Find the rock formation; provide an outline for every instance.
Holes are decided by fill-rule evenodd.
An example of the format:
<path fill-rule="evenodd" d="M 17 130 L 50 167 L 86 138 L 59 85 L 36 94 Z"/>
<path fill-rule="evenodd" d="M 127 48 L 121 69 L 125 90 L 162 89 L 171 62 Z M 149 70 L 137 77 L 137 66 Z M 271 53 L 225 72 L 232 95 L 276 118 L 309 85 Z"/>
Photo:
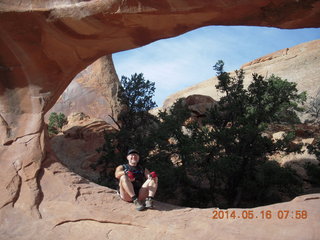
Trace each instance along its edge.
<path fill-rule="evenodd" d="M 102 119 L 111 123 L 114 123 L 112 119 L 116 120 L 122 108 L 117 96 L 120 84 L 119 80 L 114 67 L 111 55 L 100 58 L 77 75 L 60 97 L 57 102 L 46 115 L 46 119 L 51 112 L 61 112 L 68 116 L 74 112 L 82 112 L 93 118 Z"/>
<path fill-rule="evenodd" d="M 293 47 L 280 50 L 257 59 L 245 64 L 241 67 L 245 72 L 244 84 L 248 85 L 252 79 L 252 73 L 257 73 L 263 76 L 269 76 L 273 74 L 289 81 L 297 83 L 297 87 L 299 91 L 307 91 L 308 96 L 314 97 L 320 89 L 319 83 L 320 81 L 319 77 L 320 71 L 320 40 L 315 40 L 309 42 L 300 44 Z M 194 94 L 199 94 L 211 96 L 213 99 L 217 100 L 221 97 L 221 93 L 214 87 L 218 82 L 217 77 L 214 77 L 173 94 L 166 99 L 163 106 L 165 108 L 171 105 L 176 99 Z"/>
<path fill-rule="evenodd" d="M 70 170 L 86 178 L 96 182 L 100 176 L 99 173 L 102 169 L 95 167 L 101 155 L 97 151 L 97 149 L 102 147 L 104 143 L 104 132 L 109 133 L 116 130 L 109 124 L 99 119 L 92 118 L 82 113 L 74 113 L 68 116 L 68 124 L 62 127 L 62 132 L 54 136 L 50 139 L 50 143 L 52 150 L 60 161 Z"/>
<path fill-rule="evenodd" d="M 159 39 L 176 36 L 190 30 L 207 25 L 244 25 L 271 26 L 285 28 L 319 27 L 320 2 L 316 0 L 302 1 L 283 0 L 278 2 L 266 0 L 215 1 L 137 0 L 126 1 L 112 0 L 46 0 L 42 1 L 28 0 L 21 1 L 11 0 L 1 0 L 0 5 L 0 162 L 0 193 L 0 235 L 6 239 L 123 239 L 125 235 L 135 239 L 193 239 L 198 238 L 233 239 L 237 238 L 282 239 L 316 239 L 319 235 L 319 194 L 301 197 L 291 202 L 255 209 L 259 211 L 264 210 L 289 209 L 293 214 L 299 209 L 303 209 L 309 213 L 307 219 L 301 220 L 290 219 L 282 220 L 273 219 L 269 221 L 258 219 L 252 221 L 239 219 L 215 221 L 211 219 L 213 210 L 183 209 L 159 204 L 159 211 L 134 212 L 129 204 L 122 203 L 111 190 L 88 182 L 63 166 L 50 149 L 43 120 L 45 113 L 52 107 L 76 74 L 100 57 L 115 52 L 138 47 Z"/>

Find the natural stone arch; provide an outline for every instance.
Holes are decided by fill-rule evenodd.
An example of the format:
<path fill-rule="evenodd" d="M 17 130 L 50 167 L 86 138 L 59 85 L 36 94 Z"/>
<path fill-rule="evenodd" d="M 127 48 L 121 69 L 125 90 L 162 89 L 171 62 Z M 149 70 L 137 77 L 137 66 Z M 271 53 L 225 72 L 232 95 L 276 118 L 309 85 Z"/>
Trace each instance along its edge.
<path fill-rule="evenodd" d="M 212 223 L 207 220 L 197 225 L 195 220 L 189 220 L 195 213 L 204 218 L 210 218 L 211 213 L 189 209 L 174 210 L 161 217 L 161 213 L 133 213 L 129 218 L 126 214 L 130 207 L 120 203 L 106 189 L 87 182 L 67 171 L 51 153 L 46 143 L 43 116 L 52 106 L 75 75 L 96 59 L 104 55 L 141 46 L 162 38 L 172 37 L 202 26 L 211 25 L 244 25 L 271 26 L 285 28 L 319 27 L 320 4 L 318 0 L 300 1 L 283 0 L 279 3 L 263 0 L 249 1 L 175 1 L 141 0 L 119 1 L 115 0 L 79 1 L 19 1 L 3 0 L 0 4 L 0 105 L 0 146 L 1 177 L 0 190 L 2 194 L 0 201 L 0 219 L 5 220 L 1 226 L 1 233 L 10 236 L 28 239 L 56 238 L 60 233 L 62 238 L 71 238 L 63 234 L 69 231 L 72 224 L 66 229 L 60 227 L 72 223 L 85 223 L 76 227 L 82 227 L 86 224 L 101 230 L 105 226 L 116 225 L 120 232 L 125 225 L 128 232 L 138 232 L 140 238 L 145 236 L 150 239 L 151 234 L 166 234 L 171 238 L 192 238 L 192 236 L 204 236 L 203 229 L 212 237 L 219 231 L 225 231 L 219 238 L 225 238 L 232 235 L 235 228 L 228 228 L 228 222 L 210 229 Z M 290 208 L 303 206 L 307 209 L 315 209 L 320 200 L 304 201 L 307 197 L 296 201 Z M 168 228 L 156 229 L 144 221 L 152 221 L 155 216 L 160 227 L 166 226 L 168 217 L 178 221 L 172 227 L 173 231 Z M 281 232 L 281 221 L 274 229 L 279 239 L 297 236 L 287 232 Z M 240 232 L 244 236 L 255 236 L 255 227 L 239 221 L 235 226 L 245 226 L 249 228 L 248 232 Z M 315 235 L 319 225 L 313 226 L 315 217 L 305 222 Z M 20 221 L 15 229 L 9 221 Z M 302 231 L 302 227 L 292 226 L 296 232 Z M 108 212 L 108 217 L 101 213 L 101 208 Z M 136 216 L 144 216 L 143 220 L 136 221 Z M 29 214 L 43 220 L 30 219 Z M 72 238 L 76 238 L 76 231 L 72 230 Z M 35 229 L 40 229 L 40 235 L 36 236 Z M 35 228 L 29 229 L 31 221 Z M 183 215 L 180 219 L 175 213 Z M 168 206 L 162 208 L 169 210 Z M 96 225 L 105 224 L 101 227 Z"/>

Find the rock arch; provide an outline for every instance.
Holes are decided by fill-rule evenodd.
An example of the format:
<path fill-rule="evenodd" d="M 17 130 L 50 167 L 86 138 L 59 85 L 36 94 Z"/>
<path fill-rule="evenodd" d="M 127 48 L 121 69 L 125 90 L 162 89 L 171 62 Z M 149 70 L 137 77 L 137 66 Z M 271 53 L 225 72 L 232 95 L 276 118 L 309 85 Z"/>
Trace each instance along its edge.
<path fill-rule="evenodd" d="M 75 175 L 64 168 L 50 151 L 50 146 L 46 145 L 46 134 L 43 121 L 44 114 L 51 108 L 75 75 L 96 59 L 104 55 L 144 45 L 159 39 L 176 36 L 190 30 L 207 25 L 249 25 L 288 28 L 319 27 L 320 2 L 316 0 L 299 1 L 285 0 L 276 2 L 264 0 L 204 1 L 190 0 L 186 1 L 130 0 L 125 1 L 113 0 L 104 1 L 70 0 L 41 1 L 31 0 L 20 1 L 2 0 L 0 4 L 0 162 L 0 190 L 1 194 L 0 203 L 1 235 L 21 239 L 51 239 L 59 237 L 65 239 L 102 237 L 114 239 L 121 238 L 124 230 L 139 238 L 151 238 L 182 239 L 210 237 L 220 239 L 224 239 L 238 232 L 239 238 L 259 236 L 261 239 L 270 237 L 270 232 L 274 232 L 274 239 L 286 239 L 299 236 L 309 239 L 319 235 L 319 195 L 299 198 L 292 202 L 269 207 L 276 210 L 283 206 L 293 210 L 299 207 L 316 213 L 298 226 L 292 225 L 289 231 L 281 231 L 292 219 L 287 222 L 276 220 L 266 223 L 260 219 L 251 225 L 244 220 L 238 221 L 230 227 L 226 218 L 218 224 L 210 219 L 212 211 L 204 210 L 177 208 L 160 204 L 160 211 L 151 213 L 129 213 L 130 206 L 119 202 L 111 190 L 94 185 Z M 307 230 L 310 235 L 302 235 L 303 230 Z M 269 230 L 257 230 L 258 226 Z M 172 222 L 168 227 L 168 217 Z M 152 222 L 160 226 L 155 227 Z"/>

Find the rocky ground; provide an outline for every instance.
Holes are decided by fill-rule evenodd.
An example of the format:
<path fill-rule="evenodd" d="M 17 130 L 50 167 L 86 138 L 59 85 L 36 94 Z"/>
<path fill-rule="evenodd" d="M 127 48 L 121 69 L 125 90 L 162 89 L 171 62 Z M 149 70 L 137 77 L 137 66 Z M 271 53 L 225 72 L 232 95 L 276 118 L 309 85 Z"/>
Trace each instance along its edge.
<path fill-rule="evenodd" d="M 15 204 L 14 208 L 9 204 L 2 207 L 0 213 L 1 222 L 0 233 L 4 239 L 35 240 L 50 239 L 110 239 L 119 240 L 128 238 L 133 239 L 150 239 L 155 240 L 164 239 L 266 239 L 282 240 L 287 239 L 300 239 L 304 240 L 317 239 L 320 233 L 319 227 L 320 215 L 320 194 L 311 194 L 298 197 L 288 202 L 248 209 L 228 209 L 229 214 L 233 213 L 233 217 L 227 217 L 226 210 L 211 208 L 206 209 L 184 208 L 159 202 L 155 202 L 155 209 L 139 212 L 135 210 L 133 205 L 120 200 L 114 190 L 94 184 L 74 173 L 59 163 L 52 154 L 48 153 L 50 158 L 45 161 L 40 180 L 42 201 L 38 208 L 40 217 L 31 216 L 28 211 L 20 205 L 27 200 L 21 197 Z"/>

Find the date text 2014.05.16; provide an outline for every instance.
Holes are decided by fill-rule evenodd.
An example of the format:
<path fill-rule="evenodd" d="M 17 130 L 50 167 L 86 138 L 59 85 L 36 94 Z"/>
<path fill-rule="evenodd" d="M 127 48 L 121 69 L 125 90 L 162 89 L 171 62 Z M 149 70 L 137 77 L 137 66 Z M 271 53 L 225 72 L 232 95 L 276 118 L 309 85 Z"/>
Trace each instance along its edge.
<path fill-rule="evenodd" d="M 305 210 L 272 210 L 274 211 L 268 210 L 255 211 L 253 210 L 237 210 L 239 211 L 233 210 L 214 210 L 213 212 L 212 219 L 250 219 L 283 219 L 307 219 L 308 217 L 308 212 Z"/>

